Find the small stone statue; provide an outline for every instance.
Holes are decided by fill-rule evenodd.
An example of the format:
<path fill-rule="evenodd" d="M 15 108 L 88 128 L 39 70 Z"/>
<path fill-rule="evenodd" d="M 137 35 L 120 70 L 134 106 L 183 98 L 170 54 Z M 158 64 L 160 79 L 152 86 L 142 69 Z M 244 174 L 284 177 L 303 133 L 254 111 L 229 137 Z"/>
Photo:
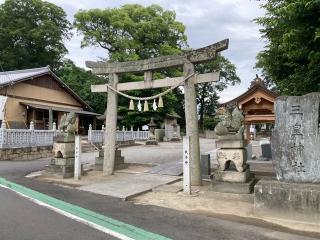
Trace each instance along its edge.
<path fill-rule="evenodd" d="M 219 137 L 219 139 L 239 139 L 239 140 L 243 139 L 244 125 L 243 126 L 244 120 L 243 112 L 237 107 L 235 107 L 231 115 L 229 110 L 225 108 L 220 108 L 218 112 L 221 120 L 216 126 L 214 130 L 215 132 Z"/>
<path fill-rule="evenodd" d="M 76 117 L 74 112 L 69 112 L 71 113 L 65 114 L 63 115 L 60 122 L 59 130 L 69 135 L 75 135 L 76 131 Z"/>

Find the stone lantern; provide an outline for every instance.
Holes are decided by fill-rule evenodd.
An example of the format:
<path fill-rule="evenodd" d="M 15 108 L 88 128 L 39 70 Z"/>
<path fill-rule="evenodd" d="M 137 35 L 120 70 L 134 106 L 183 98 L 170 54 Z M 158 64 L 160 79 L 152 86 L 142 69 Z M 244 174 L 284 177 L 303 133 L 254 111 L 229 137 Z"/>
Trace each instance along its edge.
<path fill-rule="evenodd" d="M 152 117 L 149 124 L 148 123 L 149 129 L 149 133 L 150 131 L 149 139 L 146 141 L 146 145 L 158 145 L 158 143 L 155 137 L 155 130 L 157 125 L 154 122 L 154 121 L 153 117 Z"/>

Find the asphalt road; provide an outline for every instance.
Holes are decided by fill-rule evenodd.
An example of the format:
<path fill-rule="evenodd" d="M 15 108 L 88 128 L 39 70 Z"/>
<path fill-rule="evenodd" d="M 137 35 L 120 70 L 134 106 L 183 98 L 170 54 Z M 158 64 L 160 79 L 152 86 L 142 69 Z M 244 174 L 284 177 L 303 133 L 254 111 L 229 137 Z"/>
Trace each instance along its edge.
<path fill-rule="evenodd" d="M 320 235 L 315 235 L 292 231 L 267 224 L 255 222 L 247 223 L 242 220 L 230 218 L 222 219 L 195 214 L 181 212 L 169 209 L 153 206 L 147 206 L 135 205 L 130 202 L 125 202 L 118 199 L 90 193 L 37 181 L 33 179 L 27 179 L 22 176 L 32 171 L 41 170 L 48 162 L 48 160 L 38 160 L 29 162 L 0 162 L 0 176 L 12 181 L 48 195 L 99 213 L 112 218 L 173 239 L 180 240 L 196 240 L 198 239 L 219 240 L 303 240 L 320 239 Z M 95 229 L 91 229 L 87 226 L 53 212 L 26 200 L 17 195 L 6 190 L 1 189 L 0 194 L 0 239 L 6 240 L 35 239 L 112 239 Z"/>
<path fill-rule="evenodd" d="M 86 225 L 66 217 L 44 207 L 38 205 L 24 198 L 9 190 L 0 187 L 0 239 L 3 240 L 55 240 L 59 239 L 78 240 L 86 240 L 90 239 L 94 240 L 111 239 L 109 240 L 117 239 L 99 231 L 98 231 Z"/>

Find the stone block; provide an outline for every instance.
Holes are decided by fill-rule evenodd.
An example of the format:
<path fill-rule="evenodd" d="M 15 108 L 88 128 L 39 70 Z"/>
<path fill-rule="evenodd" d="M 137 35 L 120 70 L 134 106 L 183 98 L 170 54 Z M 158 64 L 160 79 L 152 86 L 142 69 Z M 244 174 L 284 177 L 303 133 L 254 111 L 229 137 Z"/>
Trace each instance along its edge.
<path fill-rule="evenodd" d="M 54 158 L 53 164 L 59 166 L 73 166 L 74 164 L 74 160 L 76 159 L 72 158 Z"/>
<path fill-rule="evenodd" d="M 17 148 L 13 148 L 12 150 L 12 154 L 15 154 L 20 153 L 20 149 Z"/>
<path fill-rule="evenodd" d="M 119 170 L 128 168 L 128 164 L 124 163 L 120 164 L 116 164 L 114 168 L 115 170 Z"/>
<path fill-rule="evenodd" d="M 270 142 L 269 144 L 261 144 L 262 158 L 268 159 L 272 159 L 271 146 Z"/>
<path fill-rule="evenodd" d="M 220 139 L 215 141 L 216 143 L 216 148 L 224 148 L 229 149 L 229 148 L 231 149 L 244 148 L 245 146 L 244 140 L 224 140 Z"/>
<path fill-rule="evenodd" d="M 54 139 L 54 142 L 59 143 L 74 143 L 75 141 L 75 136 L 71 134 L 62 134 L 64 135 L 59 135 L 55 137 L 54 137 L 53 141 Z"/>
<path fill-rule="evenodd" d="M 121 150 L 117 149 L 115 151 L 115 155 L 116 159 L 117 157 L 121 157 Z"/>
<path fill-rule="evenodd" d="M 73 165 L 71 166 L 62 166 L 62 178 L 70 178 L 74 176 L 74 167 Z"/>
<path fill-rule="evenodd" d="M 247 160 L 251 160 L 252 158 L 252 144 L 247 144 L 246 148 L 245 146 L 246 152 Z"/>
<path fill-rule="evenodd" d="M 165 135 L 165 129 L 155 129 L 155 137 L 158 142 L 164 141 L 163 140 L 163 139 Z"/>
<path fill-rule="evenodd" d="M 157 143 L 156 139 L 148 139 L 145 144 L 148 145 L 158 145 L 158 141 Z"/>
<path fill-rule="evenodd" d="M 289 219 L 297 221 L 320 224 L 320 184 L 302 183 L 292 183 L 280 182 L 275 179 L 267 178 L 263 178 L 254 186 L 254 214 L 258 216 L 266 216 L 285 220 Z"/>
<path fill-rule="evenodd" d="M 100 149 L 102 150 L 99 150 L 99 157 L 102 157 L 103 159 L 104 155 L 104 149 Z"/>
<path fill-rule="evenodd" d="M 208 154 L 204 154 L 202 155 L 201 156 L 201 174 L 203 179 L 210 179 L 211 172 L 210 161 L 210 155 Z"/>
<path fill-rule="evenodd" d="M 219 170 L 223 171 L 229 168 L 229 167 L 232 161 L 233 162 L 235 166 L 237 171 L 242 172 L 245 170 L 246 162 L 246 150 L 244 149 L 217 149 L 217 159 L 219 166 Z"/>
<path fill-rule="evenodd" d="M 103 171 L 103 164 L 97 164 L 97 162 L 94 166 L 94 170 L 97 171 Z"/>
<path fill-rule="evenodd" d="M 103 164 L 103 159 L 105 158 L 101 157 L 96 157 L 95 160 L 95 164 Z"/>
<path fill-rule="evenodd" d="M 320 107 L 320 92 L 312 93 L 302 96 L 290 96 L 286 97 L 282 96 L 276 99 L 275 108 L 275 127 L 272 133 L 271 141 L 272 151 L 272 156 L 274 163 L 276 175 L 279 180 L 287 182 L 305 183 L 312 182 L 320 182 L 320 163 L 319 159 L 320 153 L 320 130 L 319 125 Z"/>
<path fill-rule="evenodd" d="M 71 142 L 67 143 L 59 143 L 55 142 L 53 145 L 53 147 L 54 157 L 59 158 L 70 158 L 74 157 L 75 148 L 75 144 Z"/>
<path fill-rule="evenodd" d="M 252 178 L 247 181 L 248 182 L 243 183 L 235 182 L 226 182 L 216 181 L 214 180 L 213 179 L 210 191 L 211 190 L 215 192 L 229 193 L 244 194 L 249 194 L 253 192 L 254 185 L 256 181 L 254 180 L 256 179 Z"/>
<path fill-rule="evenodd" d="M 248 179 L 252 177 L 252 175 L 250 172 L 249 167 L 247 167 L 245 171 L 241 172 L 235 171 L 225 171 L 215 170 L 213 174 L 214 174 L 214 180 L 218 181 L 229 182 L 233 182 L 244 183 L 248 181 Z"/>
<path fill-rule="evenodd" d="M 31 147 L 31 152 L 37 152 L 38 151 L 38 147 Z"/>

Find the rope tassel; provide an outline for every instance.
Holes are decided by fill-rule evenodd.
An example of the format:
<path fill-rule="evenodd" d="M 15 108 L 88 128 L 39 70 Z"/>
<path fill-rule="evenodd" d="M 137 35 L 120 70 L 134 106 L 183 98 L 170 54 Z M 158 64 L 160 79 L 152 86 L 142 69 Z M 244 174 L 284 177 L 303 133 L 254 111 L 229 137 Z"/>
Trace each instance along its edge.
<path fill-rule="evenodd" d="M 129 106 L 129 110 L 134 110 L 134 103 L 132 99 L 131 98 Z"/>
<path fill-rule="evenodd" d="M 140 100 L 139 101 L 137 107 L 138 111 L 142 112 L 140 111 L 142 111 L 142 106 Z"/>
<path fill-rule="evenodd" d="M 148 101 L 146 100 L 145 99 L 144 106 L 144 112 L 150 111 L 149 110 Z"/>
<path fill-rule="evenodd" d="M 157 109 L 157 105 L 155 100 L 154 98 L 153 105 L 152 106 L 154 111 L 158 110 Z"/>
<path fill-rule="evenodd" d="M 163 100 L 161 95 L 159 98 L 158 104 L 158 108 L 163 108 L 164 104 L 163 106 Z"/>

